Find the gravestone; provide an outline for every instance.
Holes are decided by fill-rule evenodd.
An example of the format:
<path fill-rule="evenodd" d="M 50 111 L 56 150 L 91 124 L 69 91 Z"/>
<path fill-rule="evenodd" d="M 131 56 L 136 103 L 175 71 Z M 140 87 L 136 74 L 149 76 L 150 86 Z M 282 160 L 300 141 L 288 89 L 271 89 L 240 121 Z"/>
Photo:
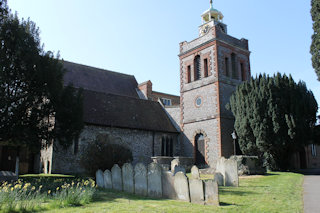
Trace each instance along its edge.
<path fill-rule="evenodd" d="M 191 175 L 193 179 L 200 179 L 200 176 L 198 167 L 194 165 L 193 167 L 192 165 L 191 171 Z"/>
<path fill-rule="evenodd" d="M 96 183 L 98 186 L 99 187 L 104 187 L 104 183 L 103 172 L 101 170 L 97 170 L 96 173 Z"/>
<path fill-rule="evenodd" d="M 208 205 L 214 205 L 218 206 L 219 204 L 219 198 L 218 185 L 216 181 L 212 180 L 208 180 L 204 181 L 204 190 L 205 204 Z"/>
<path fill-rule="evenodd" d="M 174 169 L 174 173 L 173 171 L 174 176 L 177 172 L 184 172 L 182 173 L 186 174 L 186 172 L 185 168 L 179 165 L 176 165 Z"/>
<path fill-rule="evenodd" d="M 184 173 L 183 172 L 179 172 L 175 174 L 174 179 L 174 188 L 176 192 L 178 201 L 179 200 L 181 200 L 185 201 L 190 202 L 189 190 L 188 179 Z"/>
<path fill-rule="evenodd" d="M 219 173 L 223 176 L 223 187 L 225 184 L 225 163 L 226 159 L 223 157 L 221 157 L 217 162 L 216 167 L 216 171 L 214 172 Z"/>
<path fill-rule="evenodd" d="M 112 188 L 115 190 L 122 191 L 123 188 L 122 183 L 122 178 L 121 171 L 120 167 L 116 164 L 112 167 L 111 171 L 112 175 Z"/>
<path fill-rule="evenodd" d="M 147 170 L 144 164 L 140 163 L 139 163 L 135 165 L 134 172 L 134 178 L 135 194 L 145 196 L 147 196 L 148 192 L 147 181 Z"/>
<path fill-rule="evenodd" d="M 174 175 L 175 166 L 179 166 L 180 164 L 180 163 L 179 159 L 175 159 L 171 161 L 171 171 Z"/>
<path fill-rule="evenodd" d="M 122 172 L 123 190 L 126 192 L 130 193 L 134 193 L 134 181 L 133 176 L 134 174 L 132 165 L 129 163 L 125 163 L 122 168 Z"/>
<path fill-rule="evenodd" d="M 215 172 L 217 173 L 214 173 L 214 182 L 215 180 L 218 184 L 218 186 L 224 186 L 224 179 L 223 175 L 219 172 Z"/>
<path fill-rule="evenodd" d="M 204 192 L 203 181 L 199 179 L 189 179 L 189 184 L 190 194 L 191 202 L 193 203 L 204 204 Z"/>
<path fill-rule="evenodd" d="M 158 164 L 154 163 L 150 163 L 148 167 L 148 196 L 156 198 L 161 198 L 162 196 L 162 175 L 162 169 Z"/>
<path fill-rule="evenodd" d="M 225 186 L 231 186 L 238 187 L 239 185 L 238 165 L 236 160 L 232 159 L 228 159 L 224 161 L 225 176 L 224 174 L 225 180 Z"/>
<path fill-rule="evenodd" d="M 103 174 L 104 178 L 104 188 L 108 189 L 112 189 L 112 175 L 110 171 L 109 170 L 105 170 Z"/>
<path fill-rule="evenodd" d="M 176 199 L 176 193 L 174 187 L 174 176 L 172 172 L 168 171 L 163 171 L 162 174 L 162 188 L 163 198 L 174 199 Z"/>

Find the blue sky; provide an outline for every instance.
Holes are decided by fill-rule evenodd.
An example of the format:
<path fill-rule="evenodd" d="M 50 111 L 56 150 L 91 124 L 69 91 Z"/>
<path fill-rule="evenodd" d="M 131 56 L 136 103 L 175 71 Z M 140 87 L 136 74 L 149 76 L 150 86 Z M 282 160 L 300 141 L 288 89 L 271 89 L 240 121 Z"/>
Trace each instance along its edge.
<path fill-rule="evenodd" d="M 179 42 L 192 40 L 198 37 L 198 26 L 202 24 L 200 16 L 209 6 L 209 0 L 184 1 L 180 0 L 137 0 L 133 1 L 95 0 L 89 1 L 79 0 L 7 0 L 11 9 L 18 12 L 19 17 L 28 18 L 35 22 L 41 31 L 41 38 L 46 50 L 59 51 L 64 60 L 134 75 L 139 83 L 148 80 L 152 80 L 154 90 L 179 95 L 179 46 Z M 311 57 L 309 53 L 312 31 L 312 25 L 310 13 L 310 0 L 304 0 L 214 0 L 214 7 L 224 14 L 224 23 L 228 25 L 228 34 L 238 38 L 245 38 L 249 40 L 251 67 L 252 76 L 261 73 L 273 74 L 277 72 L 291 74 L 296 81 L 303 80 L 313 92 L 320 105 L 320 84 L 311 65 Z"/>

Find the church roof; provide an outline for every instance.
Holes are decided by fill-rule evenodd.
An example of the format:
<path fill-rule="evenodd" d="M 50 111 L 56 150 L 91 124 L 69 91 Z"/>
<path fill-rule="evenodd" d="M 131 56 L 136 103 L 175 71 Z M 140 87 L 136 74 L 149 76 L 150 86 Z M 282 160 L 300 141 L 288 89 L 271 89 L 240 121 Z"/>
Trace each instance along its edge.
<path fill-rule="evenodd" d="M 68 85 L 71 83 L 76 88 L 81 88 L 94 91 L 132 97 L 139 98 L 136 89 L 138 85 L 136 80 L 134 76 L 96 68 L 74 63 L 65 61 L 63 61 L 64 68 L 67 70 L 64 76 L 64 85 Z"/>
<path fill-rule="evenodd" d="M 146 130 L 164 132 L 178 133 L 176 129 L 171 122 L 161 105 L 157 102 L 112 94 L 107 94 L 99 92 L 84 90 L 84 123 L 103 126 Z"/>

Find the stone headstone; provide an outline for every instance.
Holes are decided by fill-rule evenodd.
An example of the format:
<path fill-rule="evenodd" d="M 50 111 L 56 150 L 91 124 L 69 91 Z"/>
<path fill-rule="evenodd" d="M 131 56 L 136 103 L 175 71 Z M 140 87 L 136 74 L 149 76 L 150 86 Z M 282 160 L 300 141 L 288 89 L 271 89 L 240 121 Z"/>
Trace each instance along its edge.
<path fill-rule="evenodd" d="M 175 159 L 171 161 L 171 172 L 174 173 L 175 166 L 179 166 L 180 164 L 180 163 L 179 159 Z"/>
<path fill-rule="evenodd" d="M 122 168 L 122 172 L 123 190 L 126 192 L 130 193 L 134 193 L 134 181 L 133 177 L 134 173 L 132 165 L 129 163 L 125 163 Z"/>
<path fill-rule="evenodd" d="M 112 188 L 115 190 L 121 191 L 123 190 L 122 181 L 122 176 L 120 167 L 116 164 L 112 167 L 111 171 L 112 175 Z"/>
<path fill-rule="evenodd" d="M 174 175 L 178 172 L 184 172 L 182 173 L 186 174 L 186 171 L 184 167 L 179 165 L 176 165 L 174 169 Z"/>
<path fill-rule="evenodd" d="M 108 189 L 112 189 L 112 175 L 110 171 L 109 170 L 105 170 L 103 174 L 104 178 L 104 188 Z"/>
<path fill-rule="evenodd" d="M 174 199 L 176 199 L 176 193 L 174 187 L 174 177 L 173 173 L 169 171 L 164 171 L 166 172 L 162 172 L 162 188 L 163 198 Z"/>
<path fill-rule="evenodd" d="M 147 170 L 144 164 L 140 163 L 139 163 L 135 165 L 134 172 L 134 178 L 135 194 L 145 196 L 147 196 L 148 192 L 147 181 Z"/>
<path fill-rule="evenodd" d="M 239 185 L 238 165 L 236 160 L 232 159 L 227 159 L 225 162 L 225 176 L 224 174 L 225 180 L 225 186 L 231 186 L 238 187 Z"/>
<path fill-rule="evenodd" d="M 162 196 L 162 169 L 158 164 L 154 163 L 150 163 L 148 167 L 148 196 L 156 198 L 161 198 Z"/>
<path fill-rule="evenodd" d="M 193 167 L 192 165 L 191 171 L 191 175 L 193 179 L 200 179 L 200 175 L 198 167 L 194 165 Z"/>
<path fill-rule="evenodd" d="M 214 173 L 214 182 L 215 180 L 218 184 L 218 186 L 224 186 L 224 179 L 223 175 L 219 172 L 215 172 L 217 173 Z"/>
<path fill-rule="evenodd" d="M 199 179 L 189 179 L 189 184 L 190 194 L 191 202 L 193 203 L 204 204 L 204 190 L 203 181 Z"/>
<path fill-rule="evenodd" d="M 208 180 L 204 181 L 204 190 L 205 204 L 208 205 L 214 205 L 218 206 L 219 204 L 219 198 L 218 185 L 216 181 L 212 180 Z"/>
<path fill-rule="evenodd" d="M 104 181 L 103 172 L 101 170 L 97 170 L 96 173 L 96 183 L 98 186 L 99 187 L 104 187 Z"/>
<path fill-rule="evenodd" d="M 174 179 L 174 188 L 176 192 L 178 201 L 179 200 L 181 200 L 185 201 L 190 202 L 189 190 L 188 179 L 184 173 L 183 172 L 179 172 L 175 174 Z"/>

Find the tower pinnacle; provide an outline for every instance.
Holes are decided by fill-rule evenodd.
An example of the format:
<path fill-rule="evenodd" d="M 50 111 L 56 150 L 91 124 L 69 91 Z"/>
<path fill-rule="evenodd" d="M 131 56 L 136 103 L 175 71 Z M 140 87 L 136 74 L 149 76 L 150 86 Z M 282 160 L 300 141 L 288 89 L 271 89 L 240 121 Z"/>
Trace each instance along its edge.
<path fill-rule="evenodd" d="M 203 23 L 205 23 L 209 22 L 213 20 L 218 21 L 222 21 L 223 17 L 222 13 L 219 11 L 213 8 L 213 0 L 210 0 L 210 8 L 202 14 L 202 19 Z"/>

